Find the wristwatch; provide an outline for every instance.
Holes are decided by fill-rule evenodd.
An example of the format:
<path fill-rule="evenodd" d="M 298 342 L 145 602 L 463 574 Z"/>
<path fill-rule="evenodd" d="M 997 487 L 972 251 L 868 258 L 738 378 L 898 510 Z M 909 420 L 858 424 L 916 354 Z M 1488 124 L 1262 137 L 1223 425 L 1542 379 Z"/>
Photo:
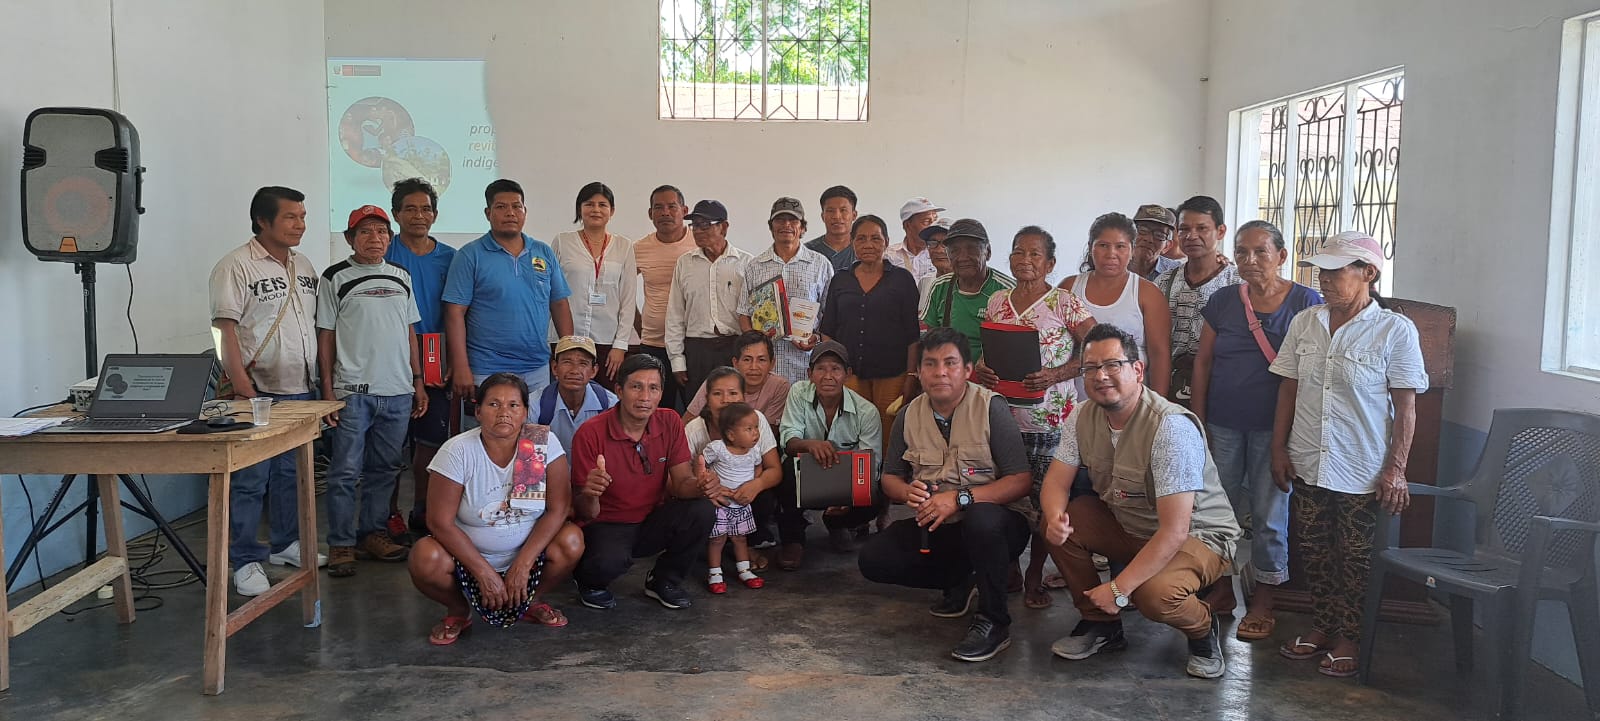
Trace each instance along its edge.
<path fill-rule="evenodd" d="M 957 500 L 958 508 L 963 510 L 969 507 L 973 502 L 973 496 L 970 490 L 963 488 L 958 491 Z"/>
<path fill-rule="evenodd" d="M 1114 595 L 1114 604 L 1119 608 L 1124 608 L 1128 606 L 1130 601 L 1128 597 L 1121 592 L 1118 588 L 1114 580 L 1109 582 L 1110 589 Z"/>

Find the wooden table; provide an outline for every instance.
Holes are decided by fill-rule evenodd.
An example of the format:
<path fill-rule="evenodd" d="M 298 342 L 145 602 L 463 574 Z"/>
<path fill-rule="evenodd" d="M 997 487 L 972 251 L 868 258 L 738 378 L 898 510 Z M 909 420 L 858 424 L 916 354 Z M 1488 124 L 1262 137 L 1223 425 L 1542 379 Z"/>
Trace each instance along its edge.
<path fill-rule="evenodd" d="M 203 663 L 203 693 L 214 695 L 224 691 L 226 639 L 298 591 L 301 598 L 303 620 L 309 628 L 321 624 L 317 564 L 310 563 L 232 612 L 228 612 L 230 479 L 233 472 L 298 448 L 299 541 L 303 559 L 313 559 L 318 549 L 312 442 L 321 435 L 320 418 L 344 406 L 339 401 L 282 401 L 272 406 L 270 425 L 214 434 L 179 435 L 174 431 L 157 434 L 37 434 L 25 437 L 0 439 L 0 474 L 92 474 L 99 488 L 107 545 L 107 556 L 12 611 L 0 592 L 0 691 L 9 688 L 9 640 L 78 599 L 113 581 L 114 604 L 119 622 L 134 621 L 131 582 L 128 573 L 117 474 L 206 474 L 210 476 L 207 523 L 205 628 Z M 236 402 L 233 409 L 248 417 L 248 403 Z M 72 412 L 63 405 L 52 410 L 59 414 Z"/>

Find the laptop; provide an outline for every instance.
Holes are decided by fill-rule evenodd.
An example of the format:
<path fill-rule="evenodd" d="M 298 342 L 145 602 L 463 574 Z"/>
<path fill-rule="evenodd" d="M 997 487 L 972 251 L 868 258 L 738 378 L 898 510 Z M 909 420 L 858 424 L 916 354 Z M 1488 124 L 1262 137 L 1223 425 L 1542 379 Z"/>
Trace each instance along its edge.
<path fill-rule="evenodd" d="M 103 363 L 89 411 L 85 417 L 68 421 L 41 432 L 62 433 L 159 433 L 183 426 L 198 418 L 212 380 L 215 361 L 210 353 L 198 354 L 108 354 Z"/>

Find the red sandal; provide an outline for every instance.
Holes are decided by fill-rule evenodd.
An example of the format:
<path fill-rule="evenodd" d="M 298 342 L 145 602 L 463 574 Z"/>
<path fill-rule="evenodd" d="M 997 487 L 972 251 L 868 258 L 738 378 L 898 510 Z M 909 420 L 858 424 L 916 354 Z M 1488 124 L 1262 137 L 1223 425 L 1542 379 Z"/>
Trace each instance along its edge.
<path fill-rule="evenodd" d="M 446 616 L 431 629 L 428 640 L 431 644 L 437 646 L 446 646 L 455 643 L 461 634 L 471 626 L 473 619 L 469 616 Z"/>

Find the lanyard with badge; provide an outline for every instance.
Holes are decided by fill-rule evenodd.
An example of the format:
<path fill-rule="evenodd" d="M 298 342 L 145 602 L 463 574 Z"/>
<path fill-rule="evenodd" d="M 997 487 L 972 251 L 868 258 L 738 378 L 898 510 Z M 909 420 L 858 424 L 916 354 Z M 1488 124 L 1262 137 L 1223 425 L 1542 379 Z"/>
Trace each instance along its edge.
<path fill-rule="evenodd" d="M 590 290 L 588 301 L 591 306 L 604 306 L 608 302 L 607 294 L 598 289 L 601 277 L 605 256 L 611 240 L 611 234 L 607 233 L 604 237 L 601 250 L 594 260 L 595 280 Z M 580 230 L 580 238 L 584 243 L 586 250 L 588 249 L 588 242 Z"/>

